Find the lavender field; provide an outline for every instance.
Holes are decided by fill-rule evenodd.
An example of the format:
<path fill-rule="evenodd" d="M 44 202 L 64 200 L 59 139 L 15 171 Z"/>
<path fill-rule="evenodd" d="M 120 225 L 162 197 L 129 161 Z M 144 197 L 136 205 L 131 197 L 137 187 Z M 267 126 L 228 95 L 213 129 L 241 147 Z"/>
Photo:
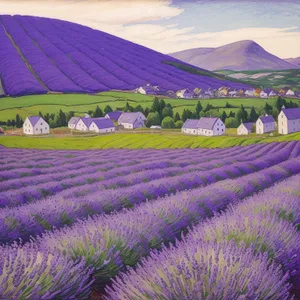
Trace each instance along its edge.
<path fill-rule="evenodd" d="M 127 300 L 168 299 L 292 299 L 300 288 L 300 236 L 299 232 L 300 216 L 300 142 L 293 141 L 218 149 L 185 149 L 141 150 L 119 149 L 75 151 L 67 150 L 40 150 L 0 148 L 0 285 L 0 299 L 96 299 Z"/>

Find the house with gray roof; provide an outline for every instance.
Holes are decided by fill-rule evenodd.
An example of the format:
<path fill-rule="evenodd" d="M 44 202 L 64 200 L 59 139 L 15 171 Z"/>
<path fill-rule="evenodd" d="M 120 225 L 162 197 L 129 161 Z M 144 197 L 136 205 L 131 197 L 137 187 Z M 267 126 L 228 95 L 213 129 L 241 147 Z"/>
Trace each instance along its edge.
<path fill-rule="evenodd" d="M 98 133 L 111 133 L 115 132 L 115 127 L 113 122 L 111 119 L 103 117 L 104 118 L 96 118 L 92 119 L 92 121 L 89 127 L 89 131 L 92 131 Z"/>
<path fill-rule="evenodd" d="M 243 121 L 237 129 L 237 134 L 240 135 L 246 135 L 250 134 L 253 127 L 254 124 L 255 126 L 255 123 L 253 122 L 243 123 Z"/>
<path fill-rule="evenodd" d="M 181 132 L 185 134 L 198 135 L 198 127 L 197 127 L 199 120 L 197 119 L 187 119 L 181 129 Z"/>
<path fill-rule="evenodd" d="M 123 128 L 126 129 L 132 129 L 145 127 L 145 125 L 146 117 L 140 112 L 125 112 L 124 111 L 118 120 L 118 125 L 125 127 Z"/>
<path fill-rule="evenodd" d="M 207 136 L 215 136 L 224 135 L 225 133 L 226 128 L 224 124 L 220 118 L 216 117 L 201 117 L 197 125 L 198 129 L 198 135 Z"/>
<path fill-rule="evenodd" d="M 278 133 L 283 134 L 289 134 L 295 132 L 299 132 L 300 130 L 300 108 L 291 108 L 285 109 L 284 106 L 278 116 Z"/>
<path fill-rule="evenodd" d="M 72 117 L 68 122 L 68 128 L 72 129 L 72 130 L 76 128 L 76 125 L 77 123 L 80 119 L 80 117 Z"/>
<path fill-rule="evenodd" d="M 262 134 L 270 132 L 273 132 L 275 129 L 275 121 L 273 117 L 266 114 L 265 116 L 259 117 L 257 121 L 256 122 L 256 133 L 258 134 Z"/>
<path fill-rule="evenodd" d="M 23 126 L 23 133 L 27 135 L 40 135 L 49 134 L 50 130 L 49 125 L 42 117 L 38 116 L 30 116 L 25 119 Z"/>

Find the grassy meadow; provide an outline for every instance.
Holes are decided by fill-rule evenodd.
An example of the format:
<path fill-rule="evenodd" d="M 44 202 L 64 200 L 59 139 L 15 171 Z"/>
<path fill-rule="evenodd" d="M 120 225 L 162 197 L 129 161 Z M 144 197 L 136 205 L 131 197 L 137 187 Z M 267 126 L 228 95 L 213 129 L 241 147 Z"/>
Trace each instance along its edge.
<path fill-rule="evenodd" d="M 111 91 L 113 92 L 104 92 L 97 95 L 79 94 L 56 94 L 42 95 L 26 96 L 18 98 L 11 98 L 9 97 L 0 99 L 0 121 L 6 121 L 13 118 L 18 114 L 23 118 L 32 115 L 37 115 L 40 110 L 43 113 L 56 113 L 61 109 L 65 112 L 74 111 L 77 116 L 81 115 L 90 110 L 94 110 L 97 105 L 103 110 L 106 105 L 110 105 L 114 109 L 123 108 L 127 102 L 133 107 L 140 105 L 143 107 L 151 107 L 154 96 L 144 95 L 132 93 Z M 275 98 L 265 100 L 256 98 L 225 98 L 223 99 L 206 99 L 200 100 L 204 108 L 208 103 L 216 107 L 210 112 L 215 113 L 225 110 L 227 114 L 231 111 L 236 112 L 242 103 L 248 111 L 253 106 L 258 109 L 264 106 L 267 101 L 271 105 L 275 102 Z M 188 109 L 193 110 L 198 100 L 196 99 L 172 99 L 163 97 L 166 103 L 170 103 L 173 107 L 174 113 L 178 112 L 181 114 L 184 109 Z M 233 107 L 225 108 L 226 101 Z M 294 102 L 300 103 L 300 99 L 293 99 Z"/>

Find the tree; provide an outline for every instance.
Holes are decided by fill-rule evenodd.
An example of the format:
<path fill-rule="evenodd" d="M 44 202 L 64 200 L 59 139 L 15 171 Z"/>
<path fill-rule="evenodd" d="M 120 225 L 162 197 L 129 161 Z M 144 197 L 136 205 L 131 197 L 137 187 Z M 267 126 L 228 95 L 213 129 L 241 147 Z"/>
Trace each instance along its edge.
<path fill-rule="evenodd" d="M 228 100 L 225 105 L 225 108 L 231 108 L 231 106 L 228 102 Z"/>
<path fill-rule="evenodd" d="M 44 119 L 44 117 L 41 111 L 39 111 L 39 116 Z"/>
<path fill-rule="evenodd" d="M 125 112 L 133 112 L 134 110 L 133 106 L 131 106 L 127 101 L 124 109 Z"/>
<path fill-rule="evenodd" d="M 239 125 L 239 121 L 235 118 L 229 117 L 231 118 L 227 118 L 225 121 L 225 124 L 226 128 L 237 128 Z"/>
<path fill-rule="evenodd" d="M 173 117 L 173 112 L 172 108 L 168 107 L 164 107 L 166 108 L 163 108 L 161 115 L 163 119 L 164 118 L 168 116 L 171 117 Z"/>
<path fill-rule="evenodd" d="M 14 128 L 16 125 L 16 123 L 14 119 L 12 119 L 11 122 L 11 126 Z"/>
<path fill-rule="evenodd" d="M 58 114 L 55 116 L 55 120 L 54 121 L 55 127 L 60 127 L 67 126 L 67 122 L 66 115 L 61 109 Z"/>
<path fill-rule="evenodd" d="M 243 105 L 242 104 L 236 115 L 236 118 L 239 124 L 242 121 L 247 121 L 248 117 L 248 113 L 245 109 Z"/>
<path fill-rule="evenodd" d="M 150 112 L 147 117 L 147 119 L 146 123 L 147 127 L 150 127 L 154 125 L 159 125 L 161 122 L 161 118 L 159 113 L 157 112 Z"/>
<path fill-rule="evenodd" d="M 184 122 L 180 120 L 177 120 L 175 123 L 175 128 L 182 128 L 182 127 L 184 124 Z"/>
<path fill-rule="evenodd" d="M 278 96 L 275 102 L 275 106 L 279 112 L 280 110 L 281 112 L 282 106 L 288 107 L 287 106 L 287 104 L 285 99 L 280 96 Z"/>
<path fill-rule="evenodd" d="M 257 120 L 259 116 L 256 111 L 254 107 L 252 105 L 249 117 L 249 121 L 253 122 L 257 122 L 255 121 Z"/>
<path fill-rule="evenodd" d="M 228 116 L 230 118 L 235 118 L 235 113 L 231 111 L 230 112 Z"/>
<path fill-rule="evenodd" d="M 162 114 L 162 110 L 166 107 L 166 104 L 164 100 L 162 98 L 159 102 L 159 110 L 160 114 Z"/>
<path fill-rule="evenodd" d="M 104 114 L 105 114 L 109 113 L 113 111 L 111 107 L 108 105 L 106 105 L 104 109 Z"/>
<path fill-rule="evenodd" d="M 16 120 L 15 124 L 16 122 L 16 127 L 19 128 L 21 128 L 23 124 L 22 125 L 22 121 L 19 114 L 17 114 L 16 117 L 15 121 Z"/>
<path fill-rule="evenodd" d="M 168 116 L 164 118 L 161 123 L 162 128 L 175 128 L 175 124 L 173 118 Z"/>
<path fill-rule="evenodd" d="M 9 119 L 8 119 L 6 124 L 8 127 L 12 126 L 12 121 Z"/>
<path fill-rule="evenodd" d="M 275 106 L 272 108 L 271 114 L 275 120 L 276 118 L 277 120 L 279 113 L 279 112 Z"/>
<path fill-rule="evenodd" d="M 140 112 L 144 114 L 144 110 L 142 106 L 141 105 L 137 105 L 134 109 L 135 112 Z"/>
<path fill-rule="evenodd" d="M 146 117 L 147 117 L 150 111 L 148 107 L 146 107 L 144 111 L 145 118 Z"/>
<path fill-rule="evenodd" d="M 202 117 L 206 117 L 207 115 L 207 113 L 202 110 L 199 115 L 200 119 Z"/>
<path fill-rule="evenodd" d="M 266 103 L 264 107 L 264 110 L 266 114 L 270 115 L 272 111 L 272 106 L 267 103 Z"/>
<path fill-rule="evenodd" d="M 222 111 L 224 112 L 220 115 L 222 116 L 220 117 L 223 122 L 224 123 L 227 117 L 227 115 L 225 111 Z"/>
<path fill-rule="evenodd" d="M 188 110 L 189 109 L 184 109 L 183 111 L 181 120 L 184 122 L 188 119 L 190 119 L 194 116 L 193 115 L 192 111 Z"/>
<path fill-rule="evenodd" d="M 174 121 L 176 122 L 180 120 L 180 116 L 178 112 L 177 111 L 174 117 Z"/>
<path fill-rule="evenodd" d="M 199 100 L 196 105 L 196 109 L 195 110 L 198 116 L 199 116 L 199 115 L 203 108 Z"/>
<path fill-rule="evenodd" d="M 205 108 L 204 111 L 204 112 L 208 112 L 210 110 L 214 108 L 211 104 L 208 103 Z"/>
<path fill-rule="evenodd" d="M 253 124 L 251 128 L 251 133 L 255 133 L 256 131 L 256 124 Z"/>
<path fill-rule="evenodd" d="M 154 112 L 160 112 L 160 102 L 158 98 L 156 97 L 155 97 L 152 104 L 151 111 Z"/>
<path fill-rule="evenodd" d="M 66 113 L 66 118 L 68 122 L 72 117 L 76 116 L 75 115 L 75 112 L 74 111 L 70 111 Z M 46 120 L 44 117 L 45 121 L 46 121 Z"/>
<path fill-rule="evenodd" d="M 55 114 L 53 112 L 50 116 L 50 119 L 54 120 L 55 118 Z"/>
<path fill-rule="evenodd" d="M 93 117 L 97 118 L 105 116 L 103 114 L 103 112 L 98 105 L 97 106 L 94 112 L 93 113 Z"/>

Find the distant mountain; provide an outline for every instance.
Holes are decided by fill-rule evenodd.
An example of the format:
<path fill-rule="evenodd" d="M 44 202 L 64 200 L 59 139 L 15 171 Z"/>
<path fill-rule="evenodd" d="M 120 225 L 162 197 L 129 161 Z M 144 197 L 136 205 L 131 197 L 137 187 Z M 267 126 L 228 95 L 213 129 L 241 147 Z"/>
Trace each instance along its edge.
<path fill-rule="evenodd" d="M 300 67 L 300 57 L 296 57 L 298 58 L 292 58 L 284 59 L 285 61 L 291 64 L 298 65 L 296 66 Z"/>
<path fill-rule="evenodd" d="M 295 65 L 290 63 L 271 54 L 254 41 L 248 40 L 244 40 L 216 48 L 196 48 L 173 53 L 169 54 L 169 55 L 192 65 L 209 70 L 232 70 L 236 71 L 253 70 L 273 70 L 296 69 Z"/>

